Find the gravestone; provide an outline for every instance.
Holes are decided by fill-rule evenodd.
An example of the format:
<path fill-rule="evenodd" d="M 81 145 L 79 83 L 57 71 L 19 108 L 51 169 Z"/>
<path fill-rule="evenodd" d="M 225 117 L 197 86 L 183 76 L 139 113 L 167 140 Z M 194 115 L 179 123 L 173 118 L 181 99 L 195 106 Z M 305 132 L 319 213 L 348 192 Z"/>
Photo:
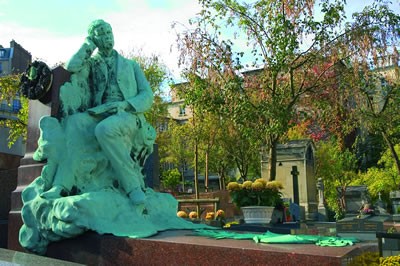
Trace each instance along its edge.
<path fill-rule="evenodd" d="M 392 206 L 393 220 L 397 222 L 400 222 L 400 190 L 395 190 L 397 191 L 391 191 L 390 194 L 390 199 L 392 203 Z"/>
<path fill-rule="evenodd" d="M 325 202 L 324 195 L 324 186 L 322 178 L 318 178 L 317 186 L 318 194 L 318 201 L 319 199 L 318 206 L 318 221 L 325 221 L 329 220 L 327 218 L 326 210 L 324 202 Z"/>
<path fill-rule="evenodd" d="M 367 186 L 363 185 L 358 186 L 350 186 L 346 188 L 345 195 L 346 210 L 345 217 L 336 223 L 337 233 L 374 233 L 379 231 L 383 231 L 384 227 L 384 223 L 390 219 L 389 215 L 384 215 L 377 213 L 365 214 L 361 211 L 364 205 L 369 204 L 371 201 L 368 191 Z M 339 194 L 344 192 L 338 188 Z"/>
<path fill-rule="evenodd" d="M 368 192 L 367 186 L 363 185 L 359 185 L 361 186 L 348 186 L 345 191 L 346 216 L 358 215 L 360 210 L 363 206 L 363 205 L 367 203 L 371 203 L 371 200 L 369 195 Z M 338 193 L 343 193 L 340 188 Z"/>

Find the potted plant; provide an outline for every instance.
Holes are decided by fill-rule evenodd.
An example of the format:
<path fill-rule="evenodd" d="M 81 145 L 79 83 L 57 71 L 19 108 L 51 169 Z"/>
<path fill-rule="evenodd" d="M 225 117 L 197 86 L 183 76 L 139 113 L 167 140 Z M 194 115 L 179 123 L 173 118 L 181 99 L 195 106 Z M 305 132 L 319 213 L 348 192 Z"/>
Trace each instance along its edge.
<path fill-rule="evenodd" d="M 269 223 L 271 220 L 272 214 L 275 207 L 283 204 L 282 195 L 280 191 L 283 187 L 279 181 L 272 181 L 268 182 L 260 178 L 255 180 L 254 182 L 250 181 L 246 181 L 240 184 L 236 182 L 230 182 L 227 187 L 230 192 L 230 195 L 233 203 L 242 210 L 245 222 L 248 223 Z"/>

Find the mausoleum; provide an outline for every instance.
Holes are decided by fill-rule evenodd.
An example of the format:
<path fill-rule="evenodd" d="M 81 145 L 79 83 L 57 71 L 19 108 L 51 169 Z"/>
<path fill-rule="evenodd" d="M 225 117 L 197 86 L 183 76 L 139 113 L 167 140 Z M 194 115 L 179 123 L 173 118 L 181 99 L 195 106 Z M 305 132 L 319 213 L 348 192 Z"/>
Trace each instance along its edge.
<path fill-rule="evenodd" d="M 317 192 L 315 176 L 315 159 L 314 155 L 315 151 L 315 147 L 311 139 L 305 139 L 303 140 L 293 140 L 286 143 L 277 145 L 276 180 L 281 182 L 285 188 L 282 191 L 284 198 L 289 198 L 293 202 L 299 204 L 301 209 L 300 220 L 316 220 L 318 216 L 318 207 Z M 268 164 L 268 153 L 262 151 L 261 160 L 261 174 L 264 179 L 269 179 Z"/>

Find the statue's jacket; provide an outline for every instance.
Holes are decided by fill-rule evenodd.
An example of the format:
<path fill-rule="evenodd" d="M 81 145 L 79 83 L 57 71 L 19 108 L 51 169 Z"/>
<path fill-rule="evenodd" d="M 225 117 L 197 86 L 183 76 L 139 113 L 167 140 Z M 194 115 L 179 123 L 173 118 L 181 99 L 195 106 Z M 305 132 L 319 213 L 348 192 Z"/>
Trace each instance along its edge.
<path fill-rule="evenodd" d="M 120 55 L 115 50 L 112 52 L 116 53 L 117 63 L 116 75 L 117 83 L 123 95 L 125 100 L 129 102 L 135 112 L 140 114 L 150 109 L 153 101 L 153 93 L 145 76 L 138 63 L 131 59 L 126 59 Z M 93 95 L 93 106 L 97 106 L 102 104 L 102 98 L 108 83 L 108 73 L 107 66 L 103 58 L 98 54 L 91 57 L 89 45 L 85 43 L 71 59 L 66 66 L 67 70 L 73 73 L 79 72 L 88 74 Z"/>

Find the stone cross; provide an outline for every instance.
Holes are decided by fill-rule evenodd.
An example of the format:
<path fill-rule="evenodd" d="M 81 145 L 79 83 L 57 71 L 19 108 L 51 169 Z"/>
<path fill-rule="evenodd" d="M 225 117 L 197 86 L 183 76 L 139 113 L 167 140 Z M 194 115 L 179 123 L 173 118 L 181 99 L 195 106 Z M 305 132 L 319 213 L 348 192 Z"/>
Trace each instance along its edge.
<path fill-rule="evenodd" d="M 299 190 L 298 177 L 299 173 L 297 169 L 297 166 L 292 166 L 292 170 L 291 173 L 293 177 L 293 194 L 294 200 L 293 198 L 294 203 L 299 204 Z"/>

